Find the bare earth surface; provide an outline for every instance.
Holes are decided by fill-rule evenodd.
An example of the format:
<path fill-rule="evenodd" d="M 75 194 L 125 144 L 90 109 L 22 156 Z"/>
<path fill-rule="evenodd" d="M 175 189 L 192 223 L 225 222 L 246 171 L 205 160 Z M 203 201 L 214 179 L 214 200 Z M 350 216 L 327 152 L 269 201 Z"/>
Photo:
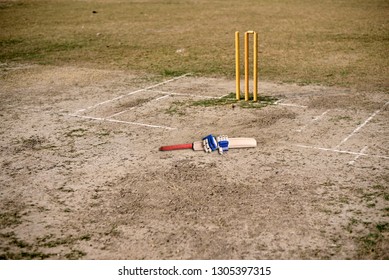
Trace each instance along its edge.
<path fill-rule="evenodd" d="M 0 76 L 0 201 L 2 209 L 0 219 L 0 258 L 99 259 L 389 259 L 389 95 L 375 92 L 362 93 L 347 89 L 260 82 L 260 93 L 277 98 L 277 104 L 260 109 L 245 109 L 238 106 L 191 106 L 191 100 L 201 100 L 207 97 L 220 97 L 234 91 L 234 81 L 199 77 L 189 75 L 173 78 L 156 77 L 124 72 L 81 68 L 2 64 Z M 197 141 L 209 133 L 226 134 L 231 137 L 254 137 L 258 142 L 258 148 L 231 150 L 224 156 L 188 150 L 169 152 L 158 152 L 159 146 Z"/>

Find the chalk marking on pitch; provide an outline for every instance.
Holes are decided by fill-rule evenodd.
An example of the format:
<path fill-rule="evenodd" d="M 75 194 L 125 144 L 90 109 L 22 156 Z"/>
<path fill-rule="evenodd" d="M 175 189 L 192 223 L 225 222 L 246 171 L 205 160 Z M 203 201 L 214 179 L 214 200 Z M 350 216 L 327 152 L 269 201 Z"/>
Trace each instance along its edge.
<path fill-rule="evenodd" d="M 314 146 L 310 146 L 297 144 L 296 146 L 298 147 L 311 149 L 325 151 L 333 152 L 337 153 L 354 155 L 358 156 L 358 158 L 362 156 L 378 158 L 387 159 L 389 160 L 389 156 L 373 155 L 364 153 L 364 151 L 359 152 L 355 152 L 343 150 L 327 148 L 318 147 Z"/>
<path fill-rule="evenodd" d="M 303 108 L 307 108 L 309 106 L 295 104 L 289 103 L 280 103 L 284 100 L 282 99 L 279 100 L 273 103 L 276 105 L 284 106 L 293 107 Z"/>
<path fill-rule="evenodd" d="M 169 93 L 168 95 L 166 95 L 156 98 L 155 101 L 160 101 L 158 100 L 164 99 L 168 97 L 170 97 Z"/>
<path fill-rule="evenodd" d="M 80 114 L 78 113 L 84 112 L 88 110 L 93 109 L 99 106 L 118 100 L 128 96 L 136 94 L 143 91 L 148 91 L 146 90 L 152 89 L 156 87 L 161 86 L 166 84 L 177 80 L 185 77 L 191 74 L 192 73 L 189 73 L 182 75 L 163 82 L 158 83 L 145 88 L 139 89 L 126 94 L 121 95 L 111 99 L 95 104 L 83 109 L 81 109 L 75 112 L 75 114 Z"/>
<path fill-rule="evenodd" d="M 356 161 L 357 161 L 360 156 L 361 158 L 361 155 L 356 155 L 356 156 L 353 160 L 349 162 L 349 165 L 354 165 Z M 366 146 L 359 152 L 362 154 L 367 150 L 368 146 Z"/>
<path fill-rule="evenodd" d="M 114 114 L 107 117 L 105 118 L 110 119 L 111 119 L 115 117 L 125 113 L 131 110 L 135 109 L 135 107 L 131 107 L 130 109 L 127 109 Z"/>
<path fill-rule="evenodd" d="M 340 146 L 346 142 L 361 129 L 368 123 L 378 114 L 389 104 L 389 101 L 382 106 L 382 108 L 376 111 L 365 120 L 365 122 L 364 122 L 355 129 L 354 130 L 354 131 L 341 141 L 334 149 L 338 149 Z"/>
<path fill-rule="evenodd" d="M 84 116 L 73 114 L 69 114 L 69 116 L 75 117 L 92 120 L 103 121 L 118 123 L 134 125 L 148 127 L 154 128 L 158 128 L 170 130 L 175 130 L 176 128 L 165 126 L 148 124 L 137 122 L 131 122 L 118 120 L 114 119 L 106 118 L 94 117 L 88 116 Z"/>
<path fill-rule="evenodd" d="M 208 96 L 204 96 L 191 94 L 181 93 L 171 92 L 156 90 L 146 90 L 146 91 L 158 93 L 165 94 L 171 96 L 171 95 L 182 96 L 194 97 L 201 98 L 206 98 L 210 99 L 214 98 L 216 99 L 219 97 Z"/>

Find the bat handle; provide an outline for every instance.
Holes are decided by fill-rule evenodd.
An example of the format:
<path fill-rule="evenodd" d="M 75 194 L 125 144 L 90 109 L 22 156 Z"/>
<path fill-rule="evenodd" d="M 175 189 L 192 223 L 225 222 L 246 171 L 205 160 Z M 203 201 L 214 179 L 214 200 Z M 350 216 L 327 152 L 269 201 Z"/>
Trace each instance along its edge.
<path fill-rule="evenodd" d="M 158 150 L 163 151 L 179 150 L 181 149 L 191 149 L 193 148 L 193 144 L 191 143 L 187 143 L 189 144 L 180 144 L 168 146 L 164 146 L 160 147 L 160 149 Z"/>

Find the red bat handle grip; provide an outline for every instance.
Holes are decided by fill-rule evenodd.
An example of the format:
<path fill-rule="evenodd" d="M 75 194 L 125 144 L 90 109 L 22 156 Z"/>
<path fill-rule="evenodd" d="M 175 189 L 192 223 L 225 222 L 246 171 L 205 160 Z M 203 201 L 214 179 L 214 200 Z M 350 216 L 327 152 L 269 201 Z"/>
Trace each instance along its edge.
<path fill-rule="evenodd" d="M 163 151 L 179 150 L 181 149 L 191 149 L 193 148 L 193 144 L 191 143 L 187 143 L 189 144 L 180 144 L 168 146 L 164 146 L 160 147 L 160 149 L 158 150 Z"/>

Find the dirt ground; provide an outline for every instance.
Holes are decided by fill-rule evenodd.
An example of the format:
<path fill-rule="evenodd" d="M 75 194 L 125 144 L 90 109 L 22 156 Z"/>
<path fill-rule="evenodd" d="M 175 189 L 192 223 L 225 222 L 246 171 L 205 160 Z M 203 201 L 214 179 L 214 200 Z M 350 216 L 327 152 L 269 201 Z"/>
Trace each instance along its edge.
<path fill-rule="evenodd" d="M 84 68 L 2 64 L 0 88 L 0 202 L 2 206 L 0 221 L 0 258 L 5 259 L 389 259 L 389 95 L 377 92 L 359 92 L 348 89 L 260 82 L 260 94 L 276 98 L 276 104 L 259 109 L 247 109 L 236 106 L 193 106 L 190 100 L 200 100 L 210 97 L 220 97 L 234 91 L 234 81 L 189 75 L 168 78 L 132 73 Z M 208 134 L 226 134 L 230 137 L 254 137 L 258 143 L 258 148 L 231 150 L 223 156 L 188 150 L 161 152 L 157 149 L 163 145 L 193 142 Z"/>

